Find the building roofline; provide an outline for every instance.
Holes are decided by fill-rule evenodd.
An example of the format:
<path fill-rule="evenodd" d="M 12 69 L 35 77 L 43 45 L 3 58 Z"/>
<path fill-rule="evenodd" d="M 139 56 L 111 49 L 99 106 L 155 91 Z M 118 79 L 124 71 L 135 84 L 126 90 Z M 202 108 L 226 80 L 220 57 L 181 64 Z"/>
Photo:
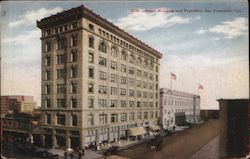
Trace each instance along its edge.
<path fill-rule="evenodd" d="M 104 28 L 113 32 L 117 35 L 121 37 L 130 42 L 138 47 L 143 49 L 149 53 L 152 54 L 157 57 L 160 58 L 162 57 L 162 54 L 158 51 L 154 49 L 148 45 L 131 35 L 107 20 L 108 19 L 106 19 L 95 13 L 91 10 L 87 8 L 83 5 L 76 7 L 69 10 L 64 11 L 48 17 L 44 18 L 39 21 L 37 21 L 37 27 L 41 29 L 47 28 L 45 27 L 49 24 L 51 24 L 60 21 L 62 21 L 62 19 L 69 18 L 74 19 L 78 19 L 82 17 L 86 18 L 96 23 Z"/>

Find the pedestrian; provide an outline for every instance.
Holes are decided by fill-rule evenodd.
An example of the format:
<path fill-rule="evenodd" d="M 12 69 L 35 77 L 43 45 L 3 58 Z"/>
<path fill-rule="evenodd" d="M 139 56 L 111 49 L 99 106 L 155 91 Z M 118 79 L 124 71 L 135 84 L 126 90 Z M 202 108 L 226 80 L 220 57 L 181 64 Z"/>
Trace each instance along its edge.
<path fill-rule="evenodd" d="M 65 150 L 64 155 L 64 159 L 67 159 L 67 152 Z"/>
<path fill-rule="evenodd" d="M 78 159 L 82 159 L 82 153 L 79 149 L 78 154 Z"/>
<path fill-rule="evenodd" d="M 70 153 L 70 158 L 73 159 L 74 155 L 73 156 L 73 152 Z"/>

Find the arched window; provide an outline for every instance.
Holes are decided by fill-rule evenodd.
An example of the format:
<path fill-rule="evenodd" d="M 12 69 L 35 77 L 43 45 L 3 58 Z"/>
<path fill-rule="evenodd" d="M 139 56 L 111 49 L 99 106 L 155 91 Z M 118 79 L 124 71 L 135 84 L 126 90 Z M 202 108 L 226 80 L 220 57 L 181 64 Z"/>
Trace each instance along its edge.
<path fill-rule="evenodd" d="M 111 50 L 111 56 L 116 57 L 117 57 L 118 51 L 119 50 L 115 47 L 112 47 Z"/>
<path fill-rule="evenodd" d="M 127 57 L 127 55 L 125 51 L 126 50 L 122 50 L 121 55 L 121 59 L 125 61 L 126 61 Z"/>
<path fill-rule="evenodd" d="M 106 43 L 102 41 L 101 43 L 100 41 L 99 47 L 99 51 L 106 53 L 107 53 L 107 44 L 104 44 Z"/>

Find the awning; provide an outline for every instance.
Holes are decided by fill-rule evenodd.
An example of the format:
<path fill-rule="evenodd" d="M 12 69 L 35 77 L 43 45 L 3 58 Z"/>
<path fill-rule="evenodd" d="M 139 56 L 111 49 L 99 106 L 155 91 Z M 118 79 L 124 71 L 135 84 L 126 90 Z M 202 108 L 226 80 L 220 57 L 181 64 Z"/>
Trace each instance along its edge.
<path fill-rule="evenodd" d="M 160 130 L 160 127 L 157 125 L 150 125 L 149 128 L 154 131 Z"/>
<path fill-rule="evenodd" d="M 132 128 L 129 128 L 129 132 L 130 136 L 135 136 L 142 135 L 147 133 L 143 127 L 136 127 Z"/>

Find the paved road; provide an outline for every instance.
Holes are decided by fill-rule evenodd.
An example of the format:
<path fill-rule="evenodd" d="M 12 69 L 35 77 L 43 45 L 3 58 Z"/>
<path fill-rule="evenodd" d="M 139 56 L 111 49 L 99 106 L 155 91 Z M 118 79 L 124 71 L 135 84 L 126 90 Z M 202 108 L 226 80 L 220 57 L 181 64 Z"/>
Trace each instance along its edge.
<path fill-rule="evenodd" d="M 201 147 L 205 145 L 215 137 L 217 136 L 219 132 L 218 126 L 218 119 L 212 119 L 200 125 L 195 126 L 191 129 L 183 131 L 184 132 L 178 132 L 169 136 L 164 137 L 162 140 L 162 149 L 159 151 L 150 151 L 149 146 L 148 148 L 146 144 L 142 144 L 135 147 L 118 152 L 118 155 L 131 158 L 132 159 L 141 159 L 139 158 L 148 159 L 186 159 L 190 157 L 199 150 L 200 150 Z"/>

